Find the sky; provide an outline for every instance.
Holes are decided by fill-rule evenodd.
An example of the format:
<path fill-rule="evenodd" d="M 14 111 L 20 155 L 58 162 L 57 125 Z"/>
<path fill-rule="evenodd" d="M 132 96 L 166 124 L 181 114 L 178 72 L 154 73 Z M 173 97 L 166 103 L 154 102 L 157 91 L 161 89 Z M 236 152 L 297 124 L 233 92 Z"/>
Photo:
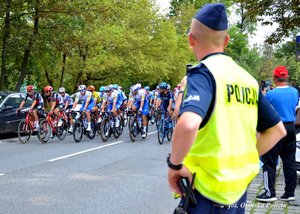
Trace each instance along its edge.
<path fill-rule="evenodd" d="M 253 46 L 255 44 L 262 45 L 266 37 L 270 35 L 272 32 L 276 30 L 277 26 L 275 23 L 273 26 L 262 26 L 258 24 L 257 28 L 257 32 L 256 35 L 250 36 L 249 40 L 250 46 Z M 166 12 L 168 9 L 170 5 L 170 0 L 156 0 L 156 2 L 160 7 L 162 12 Z M 233 17 L 229 17 L 234 23 L 235 19 L 234 21 L 235 18 Z"/>
<path fill-rule="evenodd" d="M 156 0 L 157 4 L 161 7 L 162 11 L 167 10 L 169 8 L 170 4 L 170 0 Z"/>

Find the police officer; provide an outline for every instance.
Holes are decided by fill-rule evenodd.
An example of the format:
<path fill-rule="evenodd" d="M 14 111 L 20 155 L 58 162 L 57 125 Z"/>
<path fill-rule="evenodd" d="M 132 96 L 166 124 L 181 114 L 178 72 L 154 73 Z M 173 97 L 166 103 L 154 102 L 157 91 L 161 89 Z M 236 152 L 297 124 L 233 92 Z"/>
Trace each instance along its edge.
<path fill-rule="evenodd" d="M 228 24 L 226 10 L 223 4 L 218 3 L 214 4 L 207 4 L 200 9 L 192 21 L 189 36 L 189 43 L 194 52 L 199 64 L 190 69 L 187 80 L 179 115 L 179 119 L 173 135 L 172 153 L 166 158 L 169 167 L 168 178 L 169 185 L 172 191 L 182 196 L 182 192 L 177 182 L 183 177 L 188 177 L 192 181 L 192 174 L 195 174 L 194 183 L 194 194 L 198 204 L 196 207 L 188 206 L 188 213 L 244 213 L 247 187 L 259 171 L 259 156 L 273 147 L 286 133 L 283 125 L 277 113 L 272 108 L 260 91 L 258 83 L 249 73 L 239 66 L 229 57 L 224 54 L 224 49 L 230 40 L 227 31 Z M 188 203 L 186 194 L 180 205 Z"/>

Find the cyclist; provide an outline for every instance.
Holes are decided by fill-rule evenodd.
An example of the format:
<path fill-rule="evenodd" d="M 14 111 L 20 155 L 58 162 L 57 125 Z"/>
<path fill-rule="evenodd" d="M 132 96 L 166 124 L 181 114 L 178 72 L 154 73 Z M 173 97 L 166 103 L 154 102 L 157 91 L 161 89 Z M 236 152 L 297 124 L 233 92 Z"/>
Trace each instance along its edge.
<path fill-rule="evenodd" d="M 33 100 L 32 104 L 31 104 L 29 112 L 32 112 L 34 118 L 31 118 L 32 120 L 34 119 L 34 127 L 35 125 L 34 131 L 38 131 L 39 127 L 39 119 L 38 110 L 42 109 L 44 106 L 44 102 L 43 98 L 39 92 L 34 91 L 34 87 L 33 85 L 29 85 L 25 88 L 27 92 L 25 97 L 20 104 L 19 108 L 16 111 L 17 113 L 22 109 L 25 104 L 28 97 L 32 100 Z"/>
<path fill-rule="evenodd" d="M 133 87 L 136 85 L 132 85 L 130 88 L 129 94 L 129 98 L 127 104 L 127 110 L 131 109 L 132 105 L 134 101 L 134 99 L 132 95 L 132 91 L 131 93 Z"/>
<path fill-rule="evenodd" d="M 125 108 L 126 110 L 127 102 L 127 97 L 123 91 L 122 92 L 122 87 L 116 84 L 115 83 L 112 87 L 114 92 L 116 92 L 118 95 L 118 100 L 119 98 L 122 102 L 120 108 L 120 112 L 124 110 Z"/>
<path fill-rule="evenodd" d="M 66 91 L 64 87 L 60 87 L 59 89 L 59 93 L 62 98 L 64 104 L 62 108 L 62 109 L 67 110 L 71 110 L 73 105 L 73 100 L 69 94 L 64 91 Z M 70 127 L 68 131 L 68 132 L 72 133 L 73 131 L 73 117 L 70 115 L 69 114 Z"/>
<path fill-rule="evenodd" d="M 133 110 L 139 109 L 137 110 L 142 113 L 143 127 L 142 136 L 143 138 L 146 137 L 147 126 L 148 124 L 149 105 L 149 103 L 148 98 L 146 93 L 147 93 L 145 89 L 141 88 L 141 85 L 138 83 L 131 88 L 131 92 L 132 96 L 134 99 L 132 107 L 132 111 Z"/>
<path fill-rule="evenodd" d="M 93 106 L 94 108 L 94 99 L 91 92 L 86 90 L 87 89 L 85 85 L 79 85 L 78 87 L 79 93 L 78 91 L 75 97 L 75 100 L 73 104 L 72 111 L 75 108 L 79 100 L 83 103 L 82 104 L 81 107 L 79 111 L 82 112 L 83 110 L 86 114 L 88 127 L 87 127 L 86 131 L 91 131 L 91 118 L 90 111 L 91 113 Z"/>
<path fill-rule="evenodd" d="M 118 128 L 120 124 L 120 120 L 118 116 L 120 107 L 122 103 L 122 101 L 119 97 L 117 93 L 112 90 L 112 87 L 108 86 L 106 86 L 105 89 L 105 93 L 103 96 L 103 100 L 101 109 L 102 113 L 104 113 L 105 105 L 108 104 L 108 111 L 112 112 L 115 119 L 115 127 Z"/>
<path fill-rule="evenodd" d="M 105 87 L 103 86 L 102 85 L 99 89 L 99 95 L 100 99 L 99 108 L 100 110 L 102 105 L 103 99 L 103 97 L 105 93 Z"/>
<path fill-rule="evenodd" d="M 159 86 L 159 91 L 158 96 L 156 101 L 156 105 L 155 109 L 158 110 L 159 108 L 164 111 L 168 112 L 168 113 L 171 119 L 172 117 L 172 110 L 173 94 L 169 89 L 168 90 L 169 86 L 166 82 L 162 82 Z"/>
<path fill-rule="evenodd" d="M 99 94 L 96 90 L 95 92 L 95 87 L 92 85 L 91 85 L 87 87 L 87 90 L 91 92 L 94 99 L 94 107 L 92 108 L 92 112 L 96 112 L 94 113 L 98 114 L 99 104 L 101 101 L 101 99 Z"/>
<path fill-rule="evenodd" d="M 50 105 L 50 109 L 49 114 L 54 113 L 58 118 L 61 110 L 61 109 L 64 105 L 63 99 L 62 98 L 58 93 L 54 92 L 53 91 L 53 87 L 51 86 L 46 86 L 44 87 L 45 97 L 47 101 Z"/>

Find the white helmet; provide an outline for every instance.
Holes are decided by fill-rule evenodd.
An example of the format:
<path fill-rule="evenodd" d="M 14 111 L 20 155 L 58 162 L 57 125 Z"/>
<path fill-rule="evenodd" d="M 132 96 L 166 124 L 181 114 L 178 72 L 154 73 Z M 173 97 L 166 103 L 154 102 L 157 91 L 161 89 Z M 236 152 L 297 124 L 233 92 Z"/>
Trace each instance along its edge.
<path fill-rule="evenodd" d="M 86 86 L 84 85 L 79 85 L 78 88 L 79 91 L 86 90 Z"/>
<path fill-rule="evenodd" d="M 59 93 L 64 93 L 66 91 L 64 87 L 60 87 L 59 89 Z"/>
<path fill-rule="evenodd" d="M 135 85 L 130 88 L 130 91 L 131 93 L 136 91 L 140 89 L 141 87 L 141 83 L 140 85 L 139 83 Z"/>

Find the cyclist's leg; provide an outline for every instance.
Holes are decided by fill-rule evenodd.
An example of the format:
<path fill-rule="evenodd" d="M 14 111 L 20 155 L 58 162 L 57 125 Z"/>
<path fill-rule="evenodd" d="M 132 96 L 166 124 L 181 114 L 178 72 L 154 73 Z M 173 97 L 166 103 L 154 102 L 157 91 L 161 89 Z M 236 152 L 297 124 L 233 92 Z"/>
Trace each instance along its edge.
<path fill-rule="evenodd" d="M 34 130 L 37 131 L 39 128 L 39 119 L 38 115 L 37 106 L 35 106 L 32 112 L 33 116 L 33 117 L 35 128 Z"/>
<path fill-rule="evenodd" d="M 70 124 L 70 126 L 68 132 L 72 133 L 73 132 L 74 124 L 72 113 L 69 113 L 68 117 Z M 67 110 L 71 111 L 71 110 L 73 106 L 74 105 L 68 105 Z"/>
<path fill-rule="evenodd" d="M 120 123 L 120 118 L 119 117 L 121 104 L 123 103 L 120 102 L 118 103 L 116 103 L 114 117 L 115 115 L 116 127 L 119 127 Z"/>
<path fill-rule="evenodd" d="M 94 104 L 93 100 L 91 101 L 90 102 L 86 110 L 87 124 L 88 124 L 87 131 L 91 131 L 91 112 L 94 106 Z"/>
<path fill-rule="evenodd" d="M 148 119 L 149 109 L 149 105 L 147 100 L 145 98 L 144 105 L 142 110 L 142 114 L 143 126 L 142 137 L 146 137 L 147 128 L 148 124 Z"/>

